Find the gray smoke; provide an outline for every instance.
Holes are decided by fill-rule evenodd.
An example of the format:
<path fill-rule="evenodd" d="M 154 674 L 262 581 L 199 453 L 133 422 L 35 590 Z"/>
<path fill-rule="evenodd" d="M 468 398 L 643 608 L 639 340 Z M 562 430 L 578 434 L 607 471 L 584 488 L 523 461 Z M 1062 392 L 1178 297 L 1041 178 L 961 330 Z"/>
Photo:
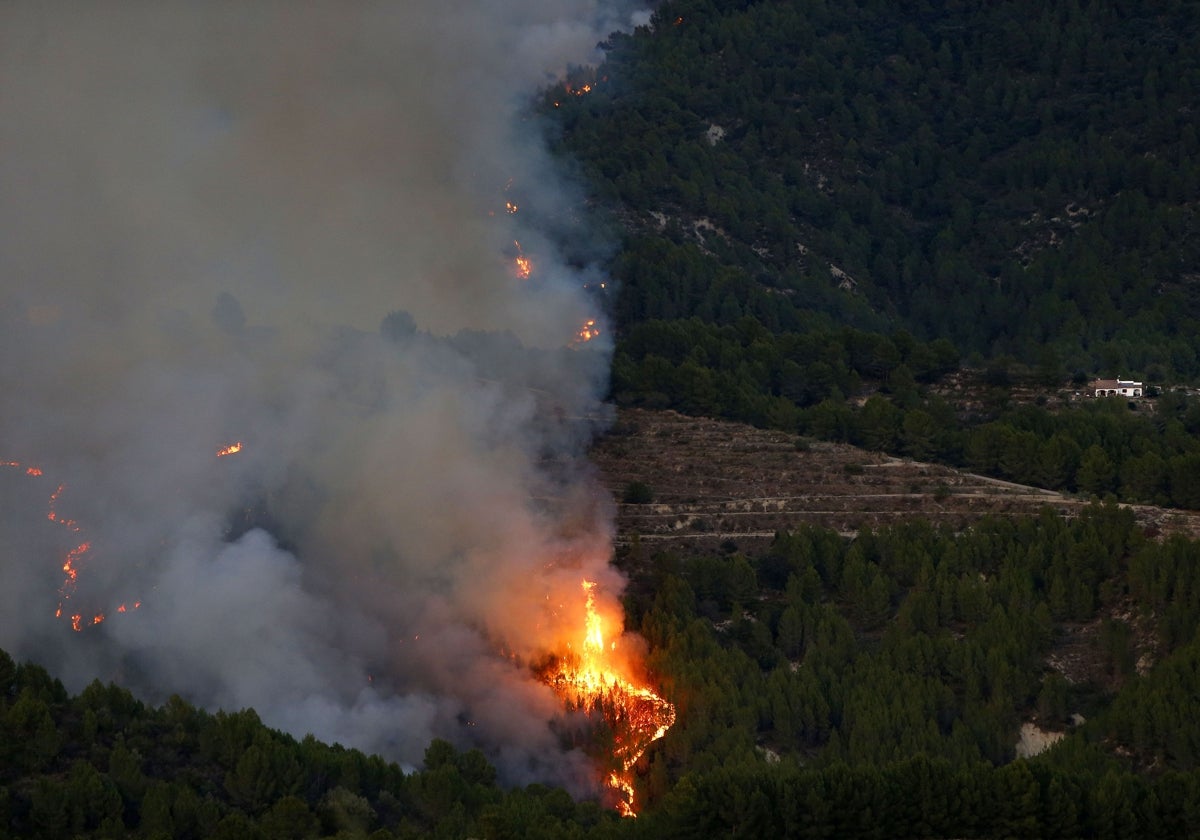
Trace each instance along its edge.
<path fill-rule="evenodd" d="M 555 172 L 524 109 L 530 97 L 572 63 L 595 61 L 595 43 L 632 18 L 601 0 L 399 0 L 393 3 L 4 3 L 0 14 L 0 459 L 40 466 L 42 477 L 0 467 L 0 645 L 19 657 L 36 658 L 75 689 L 96 677 L 121 681 L 153 701 L 175 692 L 209 708 L 255 707 L 267 724 L 375 751 L 415 766 L 432 736 L 485 747 L 511 781 L 572 780 L 581 763 L 558 749 L 548 724 L 559 704 L 525 667 L 561 629 L 584 576 L 599 580 L 612 603 L 622 583 L 607 564 L 611 516 L 579 456 L 604 413 L 599 402 L 607 372 L 606 336 L 579 347 L 572 338 L 599 306 L 583 289 L 595 270 L 569 263 L 557 244 L 578 214 L 580 199 Z M 86 540 L 76 588 L 61 598 L 63 554 Z M 107 618 L 78 634 L 52 612 L 61 600 L 69 614 Z M 522 281 L 513 270 L 516 243 L 534 262 L 534 277 Z M 216 450 L 236 440 L 243 450 L 218 459 Z M 530 218 L 569 220 L 552 230 Z M 504 212 L 518 194 L 520 213 Z"/>

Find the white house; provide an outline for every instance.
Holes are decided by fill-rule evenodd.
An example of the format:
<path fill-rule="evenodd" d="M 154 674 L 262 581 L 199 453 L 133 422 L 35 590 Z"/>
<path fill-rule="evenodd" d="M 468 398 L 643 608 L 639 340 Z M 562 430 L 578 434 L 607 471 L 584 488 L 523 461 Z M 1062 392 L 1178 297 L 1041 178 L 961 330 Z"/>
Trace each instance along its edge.
<path fill-rule="evenodd" d="M 1135 381 L 1098 379 L 1090 384 L 1095 397 L 1114 396 L 1137 397 L 1143 396 L 1143 383 Z"/>

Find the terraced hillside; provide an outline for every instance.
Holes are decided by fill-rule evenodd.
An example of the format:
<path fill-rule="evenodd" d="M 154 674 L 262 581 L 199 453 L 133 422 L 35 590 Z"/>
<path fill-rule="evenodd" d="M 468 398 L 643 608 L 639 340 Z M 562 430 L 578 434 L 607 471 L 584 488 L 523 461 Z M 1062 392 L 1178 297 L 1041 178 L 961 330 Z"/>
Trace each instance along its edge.
<path fill-rule="evenodd" d="M 592 458 L 619 504 L 619 540 L 668 541 L 680 548 L 708 549 L 732 539 L 743 552 L 766 544 L 776 531 L 807 522 L 849 533 L 916 515 L 961 529 L 984 515 L 1028 515 L 1047 506 L 1068 516 L 1090 499 L 1001 481 L 942 466 L 903 459 L 840 444 L 805 441 L 795 435 L 666 411 L 620 410 L 615 426 L 593 449 Z M 1135 505 L 1139 520 L 1150 533 L 1184 532 L 1200 536 L 1200 513 Z M 653 500 L 643 503 L 621 502 L 632 483 L 647 484 Z"/>

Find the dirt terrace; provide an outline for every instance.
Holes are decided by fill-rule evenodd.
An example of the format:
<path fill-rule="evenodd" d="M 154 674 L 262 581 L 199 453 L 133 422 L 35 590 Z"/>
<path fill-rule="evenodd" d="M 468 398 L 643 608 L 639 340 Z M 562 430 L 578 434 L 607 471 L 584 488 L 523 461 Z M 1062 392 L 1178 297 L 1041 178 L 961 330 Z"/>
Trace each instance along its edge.
<path fill-rule="evenodd" d="M 644 482 L 654 493 L 651 504 L 619 504 L 618 530 L 621 543 L 634 539 L 670 543 L 673 548 L 710 551 L 730 539 L 744 552 L 764 548 L 776 531 L 811 522 L 849 535 L 865 527 L 878 527 L 915 515 L 960 529 L 986 515 L 1030 515 L 1047 506 L 1067 516 L 1077 511 L 1088 499 L 983 477 L 945 467 L 898 458 L 839 444 L 801 441 L 796 435 L 758 429 L 743 424 L 684 416 L 673 411 L 621 410 L 612 431 L 596 443 L 591 456 L 618 502 L 631 482 Z M 1134 506 L 1148 533 L 1184 532 L 1200 537 L 1200 513 Z"/>

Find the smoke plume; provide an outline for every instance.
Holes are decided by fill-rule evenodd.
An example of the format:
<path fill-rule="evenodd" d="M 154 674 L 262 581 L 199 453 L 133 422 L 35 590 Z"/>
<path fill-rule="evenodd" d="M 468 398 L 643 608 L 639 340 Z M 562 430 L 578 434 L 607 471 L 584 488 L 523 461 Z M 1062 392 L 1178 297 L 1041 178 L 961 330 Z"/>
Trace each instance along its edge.
<path fill-rule="evenodd" d="M 572 62 L 593 62 L 596 42 L 630 21 L 626 11 L 595 0 L 398 0 L 392 3 L 4 3 L 0 20 L 0 458 L 41 467 L 41 477 L 12 466 L 0 470 L 0 647 L 43 663 L 75 690 L 94 678 L 119 681 L 155 702 L 174 692 L 208 708 L 254 707 L 268 725 L 374 751 L 415 766 L 433 736 L 484 748 L 510 781 L 572 781 L 579 757 L 561 752 L 548 725 L 558 702 L 524 667 L 562 627 L 584 576 L 599 580 L 612 602 L 622 583 L 607 565 L 610 512 L 581 464 L 581 450 L 605 415 L 599 402 L 607 373 L 606 335 L 580 346 L 575 333 L 600 307 L 584 288 L 595 272 L 563 252 L 581 203 L 547 157 L 524 105 Z M 75 584 L 64 587 L 63 556 L 86 540 Z M 518 252 L 535 261 L 530 279 L 512 269 Z M 242 450 L 218 459 L 217 450 L 236 442 Z M 83 615 L 83 632 L 70 629 L 71 613 Z"/>

